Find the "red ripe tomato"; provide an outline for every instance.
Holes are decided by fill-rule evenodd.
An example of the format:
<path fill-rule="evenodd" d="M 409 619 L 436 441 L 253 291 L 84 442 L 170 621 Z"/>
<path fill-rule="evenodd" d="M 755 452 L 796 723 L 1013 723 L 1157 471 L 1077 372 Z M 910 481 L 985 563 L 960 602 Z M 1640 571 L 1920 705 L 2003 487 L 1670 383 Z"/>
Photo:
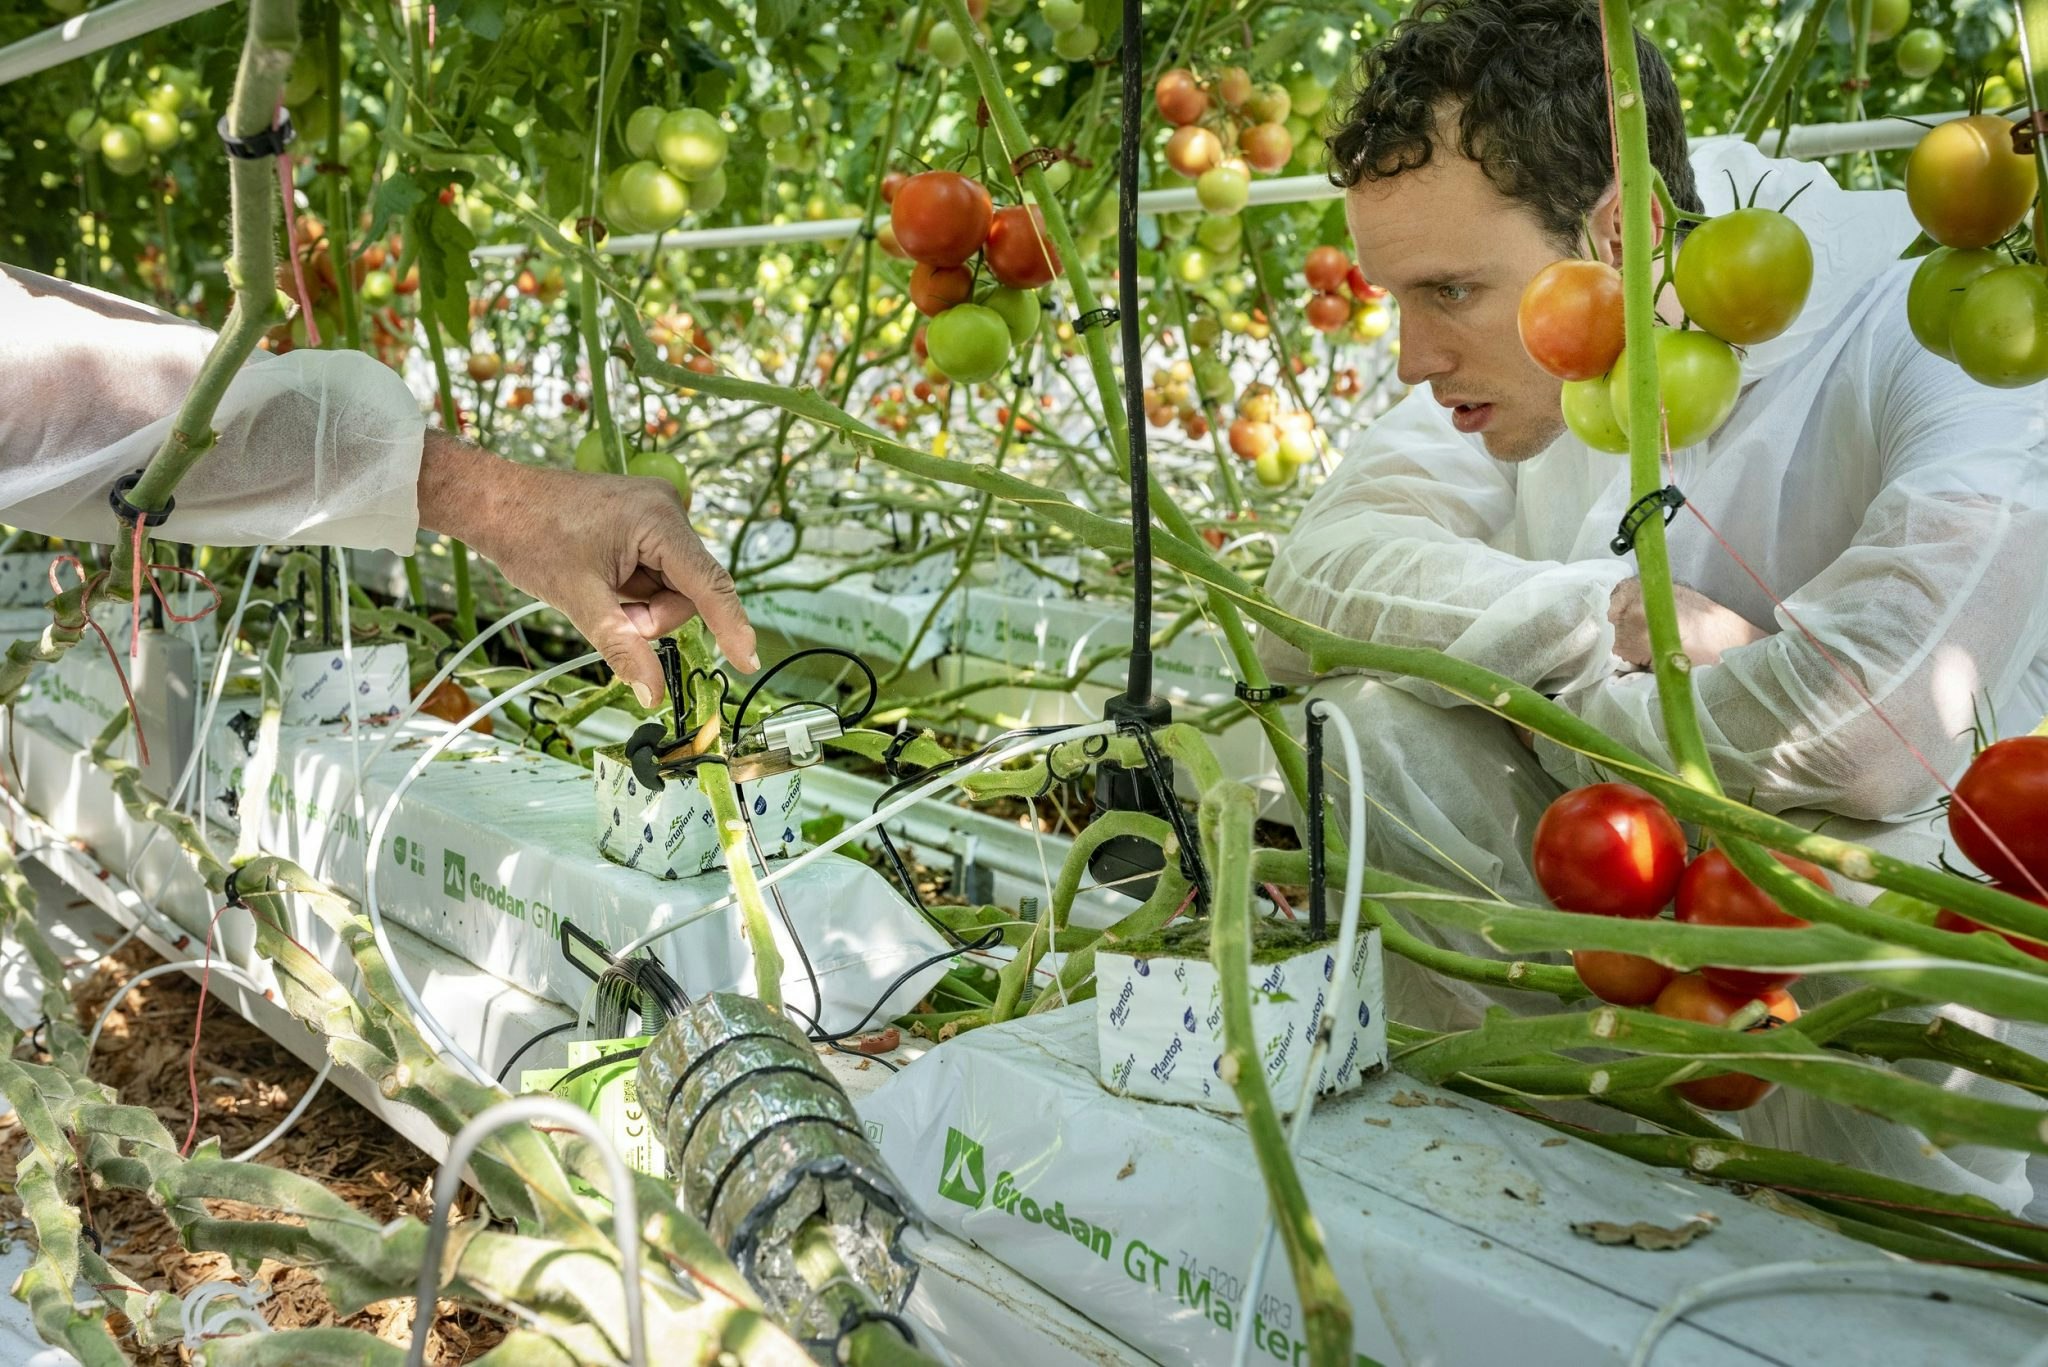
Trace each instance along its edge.
<path fill-rule="evenodd" d="M 2034 879 L 2048 886 L 2048 736 L 2028 735 L 1999 741 L 1981 750 L 1958 783 L 1948 816 L 1949 831 L 1959 848 L 1976 866 L 1997 881 L 2032 890 Z"/>
<path fill-rule="evenodd" d="M 1308 253 L 1304 266 L 1304 274 L 1310 287 L 1320 292 L 1333 292 L 1344 282 L 1352 263 L 1345 253 L 1333 246 L 1322 245 L 1314 248 Z"/>
<path fill-rule="evenodd" d="M 1622 281 L 1619 272 L 1602 261 L 1560 260 L 1539 271 L 1524 289 L 1518 309 L 1518 328 L 1525 350 L 1541 368 L 1560 379 L 1576 381 L 1593 379 L 1608 373 L 1621 353 L 1624 340 Z"/>
<path fill-rule="evenodd" d="M 1007 207 L 995 213 L 986 237 L 984 259 L 991 273 L 1001 285 L 1018 289 L 1038 289 L 1061 273 L 1062 264 L 1045 230 L 1041 211 L 1033 205 Z"/>
<path fill-rule="evenodd" d="M 986 190 L 972 179 L 951 171 L 933 170 L 910 177 L 899 187 L 891 208 L 891 222 L 899 245 L 912 259 L 937 266 L 959 266 L 980 249 L 988 237 L 993 216 L 992 203 Z"/>
<path fill-rule="evenodd" d="M 1687 924 L 1761 928 L 1796 928 L 1809 923 L 1785 911 L 1738 870 L 1722 850 L 1705 851 L 1687 867 L 1679 883 L 1676 900 L 1676 919 Z M 1707 967 L 1700 972 L 1714 986 L 1732 993 L 1757 996 L 1796 980 L 1798 973 Z M 1804 860 L 1773 851 L 1775 859 L 1823 889 L 1832 889 L 1831 881 L 1822 869 Z"/>
<path fill-rule="evenodd" d="M 1651 1009 L 1660 1016 L 1720 1026 L 1753 1000 L 1762 1000 L 1770 1014 L 1753 1029 L 1769 1029 L 1796 1021 L 1801 1013 L 1795 1001 L 1783 990 L 1757 995 L 1724 992 L 1696 974 L 1679 975 L 1658 995 Z M 1714 1077 L 1696 1079 L 1676 1084 L 1675 1090 L 1697 1108 L 1719 1111 L 1739 1111 L 1754 1106 L 1774 1089 L 1774 1084 L 1747 1074 L 1729 1073 Z"/>
<path fill-rule="evenodd" d="M 1634 1007 L 1647 1005 L 1654 1001 L 1675 976 L 1675 971 L 1646 957 L 1617 951 L 1577 950 L 1572 955 L 1573 966 L 1584 986 L 1598 998 L 1611 1004 Z"/>
<path fill-rule="evenodd" d="M 1208 109 L 1208 98 L 1190 72 L 1180 67 L 1165 72 L 1155 85 L 1155 99 L 1161 115 L 1171 124 L 1186 125 L 1199 120 Z"/>
<path fill-rule="evenodd" d="M 1685 841 L 1676 821 L 1656 798 L 1631 784 L 1601 783 L 1566 792 L 1551 804 L 1535 828 L 1531 867 L 1539 884 L 1553 903 L 1563 910 L 1636 919 L 1651 918 L 1671 899 L 1685 865 Z"/>
<path fill-rule="evenodd" d="M 893 205 L 897 192 L 910 178 L 907 173 L 900 171 L 890 171 L 883 176 L 879 189 L 883 202 Z"/>
<path fill-rule="evenodd" d="M 1311 297 L 1305 309 L 1306 318 L 1311 327 L 1321 333 L 1330 333 L 1342 328 L 1350 319 L 1350 303 L 1340 295 L 1333 293 L 1317 293 Z"/>
<path fill-rule="evenodd" d="M 1386 291 L 1370 283 L 1361 268 L 1353 263 L 1347 269 L 1345 283 L 1356 298 L 1362 301 L 1372 301 L 1384 297 Z"/>
<path fill-rule="evenodd" d="M 973 273 L 962 266 L 935 266 L 920 262 L 913 271 L 910 283 L 910 297 L 915 309 L 927 316 L 934 316 L 968 299 L 972 295 Z"/>
<path fill-rule="evenodd" d="M 1972 933 L 1994 929 L 1952 911 L 1943 909 L 1937 915 L 1935 923 L 1938 928 L 1959 933 Z M 2035 958 L 2048 961 L 2048 944 L 2009 931 L 1997 930 L 1998 934 L 2014 947 Z M 2048 909 L 2048 900 L 2010 887 L 1999 889 Z"/>
<path fill-rule="evenodd" d="M 1241 132 L 1238 140 L 1239 150 L 1248 164 L 1256 171 L 1270 174 L 1283 168 L 1293 155 L 1294 147 L 1293 139 L 1283 125 L 1269 122 L 1252 125 Z"/>

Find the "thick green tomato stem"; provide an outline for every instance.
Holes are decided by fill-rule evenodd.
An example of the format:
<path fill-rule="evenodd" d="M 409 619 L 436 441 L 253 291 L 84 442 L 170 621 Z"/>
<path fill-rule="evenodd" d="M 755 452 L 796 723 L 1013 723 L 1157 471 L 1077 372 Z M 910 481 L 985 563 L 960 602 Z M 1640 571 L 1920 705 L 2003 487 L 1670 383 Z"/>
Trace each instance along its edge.
<path fill-rule="evenodd" d="M 2036 113 L 2048 110 L 2048 0 L 2016 0 L 2019 16 L 2020 37 L 2028 64 L 2026 97 L 2029 109 Z M 2036 215 L 2041 214 L 2048 203 L 2048 135 L 2034 138 L 2034 155 L 2037 171 Z M 2041 240 L 2048 228 L 2040 228 L 2038 216 L 2035 248 L 2048 264 L 2048 243 Z"/>
<path fill-rule="evenodd" d="M 1649 154 L 1646 103 L 1628 0 L 1601 0 L 1601 15 L 1610 68 L 1610 91 L 1619 159 L 1618 182 L 1622 208 L 1622 263 L 1629 390 L 1631 500 L 1642 500 L 1662 486 L 1659 459 L 1664 442 L 1655 344 L 1655 245 L 1650 203 L 1655 172 Z M 1679 771 L 1691 784 L 1708 791 L 1720 791 L 1694 709 L 1689 660 L 1681 642 L 1662 519 L 1644 518 L 1635 540 L 1640 584 L 1667 742 Z"/>
<path fill-rule="evenodd" d="M 350 351 L 361 350 L 361 319 L 348 249 L 354 233 L 344 209 L 348 173 L 341 169 L 326 170 L 328 231 L 344 329 L 343 344 Z M 330 169 L 343 167 L 342 138 L 345 122 L 342 95 L 340 0 L 335 0 L 324 8 L 322 19 L 322 64 L 331 112 L 327 154 Z"/>
<path fill-rule="evenodd" d="M 1312 1367 L 1332 1367 L 1353 1362 L 1351 1310 L 1335 1273 L 1288 1144 L 1278 1108 L 1268 1087 L 1252 1014 L 1252 935 L 1250 899 L 1255 801 L 1248 787 L 1223 781 L 1205 791 L 1200 812 L 1202 841 L 1214 891 L 1210 959 L 1219 979 L 1225 1047 L 1219 1071 L 1237 1097 L 1294 1277 L 1304 1316 L 1304 1334 Z"/>
<path fill-rule="evenodd" d="M 626 473 L 627 459 L 622 437 L 611 402 L 607 352 L 604 346 L 596 268 L 591 262 L 579 263 L 577 274 L 577 324 L 591 380 L 590 409 L 595 419 L 609 465 L 614 473 Z"/>

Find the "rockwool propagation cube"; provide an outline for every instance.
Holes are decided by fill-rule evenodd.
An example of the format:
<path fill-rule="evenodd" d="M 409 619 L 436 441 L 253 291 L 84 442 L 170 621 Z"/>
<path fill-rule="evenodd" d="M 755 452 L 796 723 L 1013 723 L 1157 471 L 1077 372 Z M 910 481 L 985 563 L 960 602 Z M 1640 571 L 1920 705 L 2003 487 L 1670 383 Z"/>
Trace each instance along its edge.
<path fill-rule="evenodd" d="M 657 791 L 642 784 L 625 758 L 623 746 L 608 746 L 594 753 L 593 790 L 598 851 L 608 860 L 665 879 L 695 876 L 725 866 L 713 812 L 697 784 L 689 778 L 671 778 Z M 762 859 L 782 852 L 799 840 L 797 808 L 801 792 L 801 778 L 793 771 L 741 786 L 741 796 L 750 817 Z"/>
<path fill-rule="evenodd" d="M 1182 1102 L 1231 1113 L 1241 1110 L 1235 1092 L 1219 1075 L 1223 1045 L 1220 977 L 1206 957 L 1188 957 L 1185 949 L 1133 953 L 1102 950 L 1097 955 L 1096 1031 L 1100 1081 L 1114 1092 L 1161 1101 Z M 1283 1111 L 1293 1107 L 1325 1004 L 1338 979 L 1334 940 L 1252 963 L 1252 1016 L 1267 1081 Z M 1386 1033 L 1380 941 L 1378 930 L 1366 928 L 1345 971 L 1345 1014 L 1336 1021 L 1330 1049 L 1318 1071 L 1317 1093 L 1348 1090 L 1386 1063 Z M 1206 953 L 1206 923 L 1187 923 L 1201 942 L 1191 950 Z"/>
<path fill-rule="evenodd" d="M 293 648 L 285 658 L 282 721 L 288 725 L 346 722 L 350 714 L 347 681 L 347 663 L 340 647 L 304 643 Z M 353 715 L 362 723 L 386 719 L 402 711 L 410 697 L 407 648 L 398 642 L 353 646 L 348 653 L 354 665 L 356 696 Z"/>

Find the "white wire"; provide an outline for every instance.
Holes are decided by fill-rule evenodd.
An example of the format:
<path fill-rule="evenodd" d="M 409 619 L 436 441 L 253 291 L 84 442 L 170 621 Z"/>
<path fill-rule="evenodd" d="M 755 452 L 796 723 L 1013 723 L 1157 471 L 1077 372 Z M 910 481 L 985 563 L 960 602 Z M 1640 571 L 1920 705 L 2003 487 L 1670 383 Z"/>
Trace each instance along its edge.
<path fill-rule="evenodd" d="M 373 768 L 399 738 L 406 724 L 416 716 L 425 702 L 439 686 L 453 675 L 463 661 L 494 636 L 527 617 L 546 609 L 548 605 L 540 600 L 534 600 L 499 618 L 460 647 L 449 660 L 409 701 L 405 709 L 387 728 L 384 740 L 372 754 L 365 768 Z"/>
<path fill-rule="evenodd" d="M 537 689 L 559 676 L 601 661 L 601 652 L 592 651 L 534 675 L 486 701 L 429 744 L 388 797 L 370 831 L 366 849 L 381 849 L 383 836 L 409 788 L 444 751 L 478 721 L 507 702 Z M 417 1022 L 483 1086 L 502 1091 L 492 1074 L 463 1048 L 427 1008 L 409 980 L 386 932 L 378 891 L 378 872 L 383 860 L 366 860 L 365 910 L 377 946 L 400 993 Z"/>
<path fill-rule="evenodd" d="M 323 1061 L 306 1090 L 288 1113 L 270 1132 L 240 1153 L 233 1156 L 233 1161 L 250 1161 L 276 1143 L 301 1119 L 329 1078 L 335 1063 L 330 1053 Z"/>
<path fill-rule="evenodd" d="M 1315 1085 L 1337 1021 L 1343 1018 L 1343 999 L 1356 946 L 1365 858 L 1365 804 L 1362 759 L 1353 727 L 1343 711 L 1320 698 L 1311 698 L 1303 711 L 1307 718 L 1321 718 L 1335 728 L 1344 754 L 1348 778 L 1347 805 L 1349 810 L 1344 897 L 1335 961 L 1334 982 L 1308 1058 L 1287 1141 L 1290 1158 L 1297 1156 L 1315 1100 Z M 1277 1223 L 1269 1204 L 1264 1232 L 1247 1281 L 1233 1353 L 1233 1367 L 1241 1367 L 1247 1360 L 1256 1318 L 1249 1312 L 1256 1309 L 1276 1241 Z M 1306 813 L 1307 822 L 1320 822 L 1321 812 Z"/>
<path fill-rule="evenodd" d="M 271 1326 L 261 1316 L 258 1307 L 262 1298 L 253 1287 L 238 1283 L 215 1280 L 201 1283 L 189 1289 L 180 1300 L 180 1317 L 183 1346 L 194 1351 L 202 1351 L 208 1342 L 239 1325 L 255 1333 L 271 1333 Z M 216 1310 L 212 1303 L 223 1298 L 236 1303 Z"/>
<path fill-rule="evenodd" d="M 906 793 L 807 852 L 783 862 L 780 867 L 756 880 L 763 887 L 789 876 L 894 817 L 903 810 L 974 775 L 1033 752 L 1076 740 L 1115 733 L 1117 724 L 1108 720 L 1022 740 L 1011 746 L 967 762 Z M 656 940 L 735 904 L 737 895 L 731 894 L 659 926 L 614 952 L 617 958 L 628 958 Z M 588 1027 L 587 1013 L 594 994 L 587 990 L 579 1014 L 579 1027 Z"/>
<path fill-rule="evenodd" d="M 159 964 L 137 973 L 122 984 L 107 1001 L 98 1016 L 88 1038 L 88 1056 L 92 1053 L 112 1013 L 130 990 L 157 977 L 183 970 L 206 970 L 206 960 L 192 959 Z M 265 987 L 246 971 L 230 962 L 215 960 L 210 970 L 260 994 L 266 991 Z"/>
<path fill-rule="evenodd" d="M 574 1130 L 600 1150 L 612 1189 L 614 1237 L 619 1247 L 632 1367 L 646 1367 L 647 1357 L 640 1266 L 638 1207 L 630 1173 L 611 1140 L 588 1113 L 555 1097 L 527 1096 L 498 1103 L 471 1119 L 454 1137 L 447 1156 L 437 1172 L 433 1189 L 434 1202 L 416 1286 L 416 1306 L 406 1367 L 424 1367 L 429 1326 L 438 1297 L 440 1266 L 447 1239 L 449 1211 L 468 1161 L 485 1136 L 509 1124 L 544 1120 Z"/>
<path fill-rule="evenodd" d="M 1711 1303 L 1760 1293 L 1775 1294 L 1796 1290 L 1806 1292 L 1895 1293 L 1924 1298 L 1932 1285 L 1955 1297 L 2012 1313 L 2025 1303 L 2021 1288 L 1986 1273 L 1921 1264 L 1871 1260 L 1831 1263 L 1814 1260 L 1791 1260 L 1740 1269 L 1685 1288 L 1652 1318 L 1637 1339 L 1628 1367 L 1647 1367 L 1659 1341 L 1684 1316 Z M 2048 1362 L 2048 1340 L 2022 1361 L 2022 1367 L 2041 1367 Z M 1861 1285 L 1835 1282 L 1836 1278 L 1867 1277 L 1875 1281 Z"/>
<path fill-rule="evenodd" d="M 357 835 L 363 836 L 365 812 L 363 790 L 364 766 L 361 753 L 362 729 L 358 706 L 360 691 L 352 649 L 352 627 L 346 551 L 337 547 L 335 551 L 340 607 L 341 646 L 352 773 L 352 805 Z M 365 842 L 362 850 L 365 872 L 374 861 L 375 844 Z"/>

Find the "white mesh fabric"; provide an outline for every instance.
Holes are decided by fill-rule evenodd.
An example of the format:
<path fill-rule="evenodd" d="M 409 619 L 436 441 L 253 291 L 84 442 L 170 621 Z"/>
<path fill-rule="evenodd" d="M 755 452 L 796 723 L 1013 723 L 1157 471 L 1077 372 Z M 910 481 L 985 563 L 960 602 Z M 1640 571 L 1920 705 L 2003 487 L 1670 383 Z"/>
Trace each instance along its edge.
<path fill-rule="evenodd" d="M 278 357 L 259 352 L 232 381 L 214 417 L 219 443 L 200 458 L 176 489 L 176 512 L 158 534 L 169 540 L 223 545 L 310 542 L 411 553 L 418 526 L 416 487 L 425 422 L 416 400 L 398 375 L 364 353 L 301 351 Z M 0 521 L 29 530 L 88 541 L 112 542 L 119 530 L 106 496 L 116 478 L 142 468 L 161 443 L 213 340 L 212 331 L 116 296 L 13 267 L 0 266 Z"/>

